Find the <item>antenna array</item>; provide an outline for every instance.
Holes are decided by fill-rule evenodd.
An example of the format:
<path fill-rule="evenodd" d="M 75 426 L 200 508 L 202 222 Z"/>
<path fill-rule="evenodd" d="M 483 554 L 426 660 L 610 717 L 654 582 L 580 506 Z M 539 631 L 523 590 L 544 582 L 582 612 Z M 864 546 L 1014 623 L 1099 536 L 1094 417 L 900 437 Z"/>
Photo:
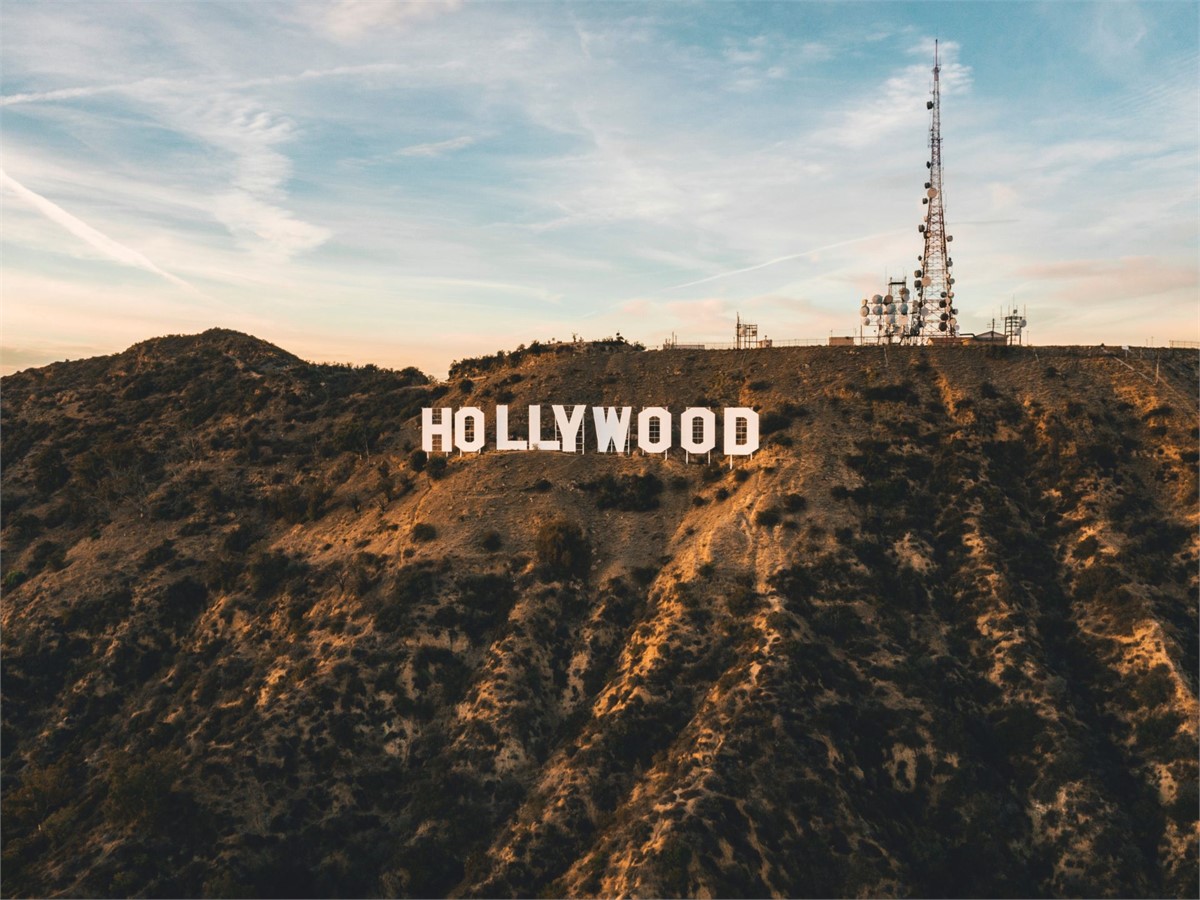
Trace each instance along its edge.
<path fill-rule="evenodd" d="M 935 41 L 935 61 L 931 94 L 927 107 L 931 112 L 930 137 L 930 159 L 927 163 L 930 179 L 924 185 L 926 194 L 922 204 L 926 206 L 925 221 L 917 229 L 924 235 L 924 249 L 918 260 L 922 266 L 914 271 L 917 294 L 913 327 L 913 335 L 955 337 L 958 333 L 957 310 L 954 306 L 954 279 L 951 273 L 952 261 L 948 252 L 948 245 L 954 238 L 946 233 L 943 193 L 942 145 L 940 127 L 940 62 Z"/>
<path fill-rule="evenodd" d="M 929 174 L 922 201 L 926 209 L 924 222 L 918 228 L 924 239 L 924 251 L 916 258 L 922 266 L 914 271 L 913 291 L 911 295 L 905 280 L 890 280 L 886 296 L 877 294 L 862 301 L 860 313 L 864 327 L 876 327 L 878 340 L 924 343 L 937 338 L 955 338 L 958 334 L 957 309 L 954 305 L 954 279 L 951 273 L 952 262 L 947 249 L 953 238 L 945 232 L 940 121 L 940 61 L 936 41 L 931 96 L 926 106 L 931 112 L 930 137 L 930 158 L 926 163 Z"/>

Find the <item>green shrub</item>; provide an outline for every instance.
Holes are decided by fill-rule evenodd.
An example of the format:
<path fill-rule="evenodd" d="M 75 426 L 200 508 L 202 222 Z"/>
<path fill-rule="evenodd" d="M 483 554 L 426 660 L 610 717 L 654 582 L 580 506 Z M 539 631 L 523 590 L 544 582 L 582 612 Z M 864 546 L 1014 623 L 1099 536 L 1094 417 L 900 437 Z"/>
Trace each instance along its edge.
<path fill-rule="evenodd" d="M 143 556 L 140 562 L 140 568 L 144 571 L 158 567 L 173 559 L 176 555 L 172 540 L 166 539 L 148 551 Z"/>
<path fill-rule="evenodd" d="M 30 568 L 33 573 L 39 572 L 45 569 L 58 570 L 66 567 L 66 549 L 60 544 L 54 541 L 44 540 L 34 547 L 30 560 Z"/>
<path fill-rule="evenodd" d="M 915 406 L 921 401 L 915 392 L 911 383 L 906 381 L 898 384 L 881 385 L 861 388 L 861 393 L 864 399 L 876 402 L 891 402 L 904 403 Z"/>
<path fill-rule="evenodd" d="M 265 505 L 268 513 L 273 517 L 291 523 L 317 520 L 323 515 L 325 506 L 332 492 L 321 483 L 311 481 L 305 484 L 292 484 L 283 486 L 267 495 Z"/>
<path fill-rule="evenodd" d="M 105 810 L 112 819 L 121 824 L 142 823 L 148 825 L 160 824 L 170 806 L 171 793 L 181 774 L 181 763 L 177 753 L 170 750 L 154 750 L 139 758 L 128 752 L 112 753 L 107 759 L 107 795 L 105 801 Z"/>
<path fill-rule="evenodd" d="M 437 531 L 434 525 L 425 522 L 415 523 L 412 529 L 411 534 L 414 540 L 421 542 L 426 542 L 434 540 L 437 536 Z"/>
<path fill-rule="evenodd" d="M 482 535 L 479 542 L 480 547 L 487 552 L 495 552 L 501 549 L 503 542 L 502 537 L 499 532 L 492 530 Z"/>
<path fill-rule="evenodd" d="M 756 524 L 766 527 L 773 527 L 779 524 L 781 517 L 779 512 L 776 508 L 772 507 L 771 508 L 761 509 L 756 513 L 755 520 Z"/>
<path fill-rule="evenodd" d="M 535 539 L 535 551 L 539 568 L 544 577 L 555 578 L 586 577 L 590 566 L 591 550 L 586 538 L 578 526 L 561 519 L 545 522 L 539 529 Z"/>
<path fill-rule="evenodd" d="M 281 588 L 289 566 L 289 559 L 284 553 L 277 551 L 265 551 L 256 555 L 249 565 L 248 570 L 252 592 L 259 597 L 265 597 L 275 593 Z"/>
<path fill-rule="evenodd" d="M 205 586 L 188 576 L 172 583 L 165 589 L 163 597 L 165 609 L 164 616 L 167 622 L 177 627 L 189 624 L 197 617 L 208 602 L 208 591 Z"/>
<path fill-rule="evenodd" d="M 48 448 L 37 453 L 31 460 L 35 486 L 40 494 L 48 495 L 66 483 L 70 477 L 70 472 L 65 463 L 61 452 L 56 448 Z"/>
<path fill-rule="evenodd" d="M 1200 786 L 1195 779 L 1177 784 L 1176 796 L 1167 808 L 1168 815 L 1179 824 L 1186 826 L 1196 821 L 1200 810 Z"/>
<path fill-rule="evenodd" d="M 773 410 L 765 413 L 760 417 L 759 430 L 760 434 L 764 437 L 774 433 L 787 429 L 792 423 L 792 418 L 784 412 Z"/>
<path fill-rule="evenodd" d="M 598 480 L 582 484 L 583 489 L 596 492 L 596 504 L 599 509 L 613 508 L 624 511 L 647 511 L 655 509 L 659 506 L 659 496 L 663 489 L 663 482 L 653 473 L 642 475 L 634 475 L 614 476 L 608 473 Z"/>
<path fill-rule="evenodd" d="M 258 537 L 254 529 L 243 523 L 237 525 L 233 530 L 226 534 L 222 542 L 225 550 L 230 553 L 244 553 L 254 544 Z"/>
<path fill-rule="evenodd" d="M 739 583 L 733 586 L 726 595 L 727 603 L 731 614 L 740 617 L 750 614 L 757 608 L 760 602 L 760 597 L 749 584 Z"/>

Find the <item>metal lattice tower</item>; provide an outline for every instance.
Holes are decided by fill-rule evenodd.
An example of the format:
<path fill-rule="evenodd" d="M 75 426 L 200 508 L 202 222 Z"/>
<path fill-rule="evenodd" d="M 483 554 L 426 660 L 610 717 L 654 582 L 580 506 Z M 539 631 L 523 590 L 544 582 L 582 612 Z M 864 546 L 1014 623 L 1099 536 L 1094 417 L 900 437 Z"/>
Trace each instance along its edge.
<path fill-rule="evenodd" d="M 758 325 L 740 321 L 740 315 L 738 313 L 736 329 L 736 343 L 735 345 L 737 349 L 751 349 L 759 346 L 758 333 Z"/>
<path fill-rule="evenodd" d="M 919 228 L 924 237 L 924 251 L 918 258 L 922 268 L 915 270 L 916 301 L 913 320 L 909 329 L 914 337 L 957 336 L 957 309 L 953 306 L 954 294 L 951 270 L 952 262 L 947 247 L 953 237 L 946 234 L 943 196 L 942 141 L 940 127 L 940 62 L 935 41 L 935 64 L 933 68 L 932 97 L 927 103 L 927 109 L 931 110 L 929 172 L 929 179 L 925 184 L 926 195 L 922 202 L 926 206 L 925 221 Z"/>

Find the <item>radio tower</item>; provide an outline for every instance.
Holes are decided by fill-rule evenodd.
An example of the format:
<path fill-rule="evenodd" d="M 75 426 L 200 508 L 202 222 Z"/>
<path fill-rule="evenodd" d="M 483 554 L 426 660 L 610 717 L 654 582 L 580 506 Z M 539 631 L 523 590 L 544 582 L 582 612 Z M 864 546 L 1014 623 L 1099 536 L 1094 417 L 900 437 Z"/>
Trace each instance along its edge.
<path fill-rule="evenodd" d="M 933 337 L 937 336 L 954 337 L 958 332 L 951 268 L 953 260 L 949 257 L 947 246 L 953 237 L 946 234 L 943 200 L 943 180 L 940 123 L 940 67 L 937 44 L 935 40 L 935 64 L 933 68 L 932 99 L 927 102 L 927 109 L 931 110 L 930 140 L 929 180 L 925 183 L 926 195 L 922 201 L 927 208 L 924 222 L 918 229 L 924 236 L 924 252 L 917 258 L 922 267 L 915 271 L 916 313 L 910 330 L 914 336 Z"/>

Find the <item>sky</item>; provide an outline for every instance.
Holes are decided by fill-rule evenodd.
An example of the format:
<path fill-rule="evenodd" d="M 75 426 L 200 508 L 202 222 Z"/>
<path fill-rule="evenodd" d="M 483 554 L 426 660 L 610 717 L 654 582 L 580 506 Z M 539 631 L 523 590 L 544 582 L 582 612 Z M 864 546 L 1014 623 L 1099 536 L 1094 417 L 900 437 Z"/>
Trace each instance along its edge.
<path fill-rule="evenodd" d="M 940 41 L 945 208 L 962 330 L 983 331 L 1012 303 L 1027 311 L 1029 342 L 1137 344 L 1200 339 L 1200 6 L 1196 2 L 752 3 L 299 2 L 3 2 L 0 20 L 0 372 L 117 351 L 148 337 L 224 326 L 257 335 L 310 360 L 416 367 L 443 377 L 451 361 L 537 340 L 622 336 L 647 343 L 732 341 L 738 314 L 778 341 L 857 333 L 860 301 L 918 265 L 934 41 Z"/>

